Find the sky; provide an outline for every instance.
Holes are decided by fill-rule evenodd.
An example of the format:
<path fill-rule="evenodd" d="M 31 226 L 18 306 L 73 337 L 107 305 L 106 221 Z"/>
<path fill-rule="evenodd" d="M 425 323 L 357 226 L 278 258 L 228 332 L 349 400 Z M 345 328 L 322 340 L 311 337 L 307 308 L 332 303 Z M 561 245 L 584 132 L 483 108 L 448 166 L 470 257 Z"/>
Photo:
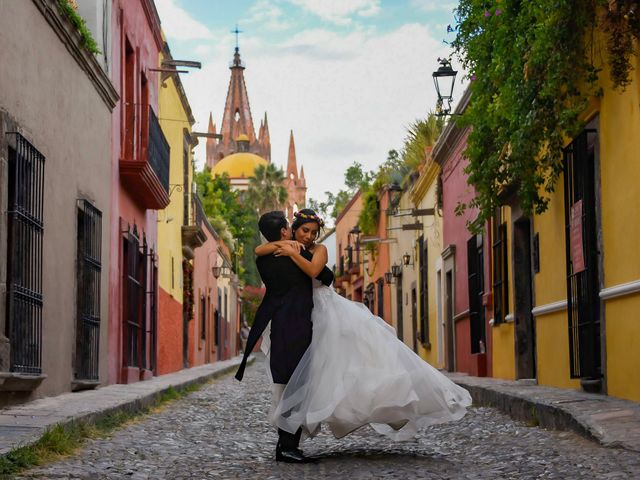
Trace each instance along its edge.
<path fill-rule="evenodd" d="M 451 57 L 451 48 L 444 42 L 453 40 L 453 34 L 447 32 L 447 25 L 454 24 L 454 0 L 154 0 L 174 59 L 201 61 L 203 67 L 180 75 L 197 123 L 193 130 L 206 132 L 210 112 L 219 131 L 230 77 L 229 63 L 232 59 L 236 40 L 232 31 L 238 24 L 240 54 L 246 66 L 244 73 L 256 134 L 262 117 L 267 111 L 272 147 L 272 163 L 286 169 L 290 129 L 294 132 L 298 166 L 303 165 L 308 188 L 307 198 L 325 200 L 324 191 L 336 192 L 344 186 L 344 171 L 356 161 L 370 171 L 386 160 L 389 149 L 401 150 L 407 127 L 417 119 L 424 118 L 435 107 L 436 95 L 431 74 L 438 66 L 437 57 Z M 205 140 L 195 150 L 196 165 L 201 168 L 205 160 Z M 460 98 L 464 85 L 463 74 L 459 72 L 453 100 Z M 460 70 L 454 59 L 453 68 Z"/>

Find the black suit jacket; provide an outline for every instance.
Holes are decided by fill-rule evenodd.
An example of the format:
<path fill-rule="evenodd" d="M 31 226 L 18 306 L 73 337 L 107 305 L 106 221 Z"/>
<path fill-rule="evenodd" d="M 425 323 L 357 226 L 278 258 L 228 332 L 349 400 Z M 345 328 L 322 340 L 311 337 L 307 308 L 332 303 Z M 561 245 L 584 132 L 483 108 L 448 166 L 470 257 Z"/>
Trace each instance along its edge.
<path fill-rule="evenodd" d="M 243 359 L 235 376 L 238 381 L 242 379 L 248 358 L 267 325 L 271 320 L 271 344 L 270 367 L 274 383 L 287 383 L 311 341 L 312 332 L 311 313 L 313 307 L 311 279 L 288 257 L 277 257 L 273 255 L 267 255 L 256 259 L 258 270 L 266 289 L 265 296 L 257 310 L 247 341 Z M 329 286 L 333 281 L 333 273 L 325 266 L 317 278 Z M 310 260 L 312 255 L 307 251 L 303 251 L 302 256 Z"/>

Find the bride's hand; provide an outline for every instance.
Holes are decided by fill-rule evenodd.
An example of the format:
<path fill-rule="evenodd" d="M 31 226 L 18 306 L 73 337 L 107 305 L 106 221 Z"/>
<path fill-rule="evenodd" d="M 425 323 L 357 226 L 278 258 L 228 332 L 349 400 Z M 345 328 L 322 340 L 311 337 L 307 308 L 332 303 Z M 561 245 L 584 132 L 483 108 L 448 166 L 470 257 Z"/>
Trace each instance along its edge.
<path fill-rule="evenodd" d="M 303 245 L 297 242 L 293 241 L 287 243 L 283 245 L 275 251 L 275 256 L 292 256 L 299 253 L 302 246 Z"/>

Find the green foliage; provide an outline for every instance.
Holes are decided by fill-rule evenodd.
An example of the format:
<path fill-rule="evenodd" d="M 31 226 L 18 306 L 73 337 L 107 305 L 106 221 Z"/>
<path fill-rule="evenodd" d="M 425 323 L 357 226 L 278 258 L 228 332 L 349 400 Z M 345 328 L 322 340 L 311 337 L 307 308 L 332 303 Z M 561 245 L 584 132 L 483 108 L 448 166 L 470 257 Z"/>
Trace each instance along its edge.
<path fill-rule="evenodd" d="M 601 93 L 598 87 L 598 72 L 591 57 L 594 30 L 601 29 L 607 34 L 614 85 L 623 86 L 629 72 L 630 37 L 638 38 L 638 22 L 635 16 L 620 27 L 624 11 L 629 19 L 630 4 L 637 6 L 638 1 L 618 0 L 530 0 L 460 0 L 457 10 L 457 35 L 452 44 L 465 69 L 471 74 L 471 101 L 460 121 L 461 126 L 472 126 L 465 153 L 469 160 L 466 173 L 476 192 L 476 198 L 468 204 L 462 204 L 459 212 L 468 207 L 477 207 L 480 215 L 468 226 L 473 230 L 480 229 L 499 203 L 498 194 L 506 188 L 517 190 L 521 207 L 527 212 L 543 213 L 546 209 L 562 167 L 562 150 L 566 138 L 574 138 L 584 126 L 580 118 L 590 97 Z M 606 5 L 610 6 L 603 23 L 602 16 Z M 618 35 L 621 27 L 625 34 Z"/>
<path fill-rule="evenodd" d="M 428 153 L 428 149 L 435 144 L 444 126 L 444 118 L 431 113 L 425 120 L 417 120 L 408 127 L 404 143 L 402 154 L 406 168 L 408 172 L 414 171 L 417 167 L 425 161 Z"/>
<path fill-rule="evenodd" d="M 260 215 L 269 211 L 281 209 L 288 197 L 288 193 L 283 184 L 285 177 L 284 171 L 270 163 L 266 166 L 262 165 L 257 166 L 252 177 L 249 178 L 249 187 L 244 197 L 245 203 L 253 208 Z"/>
<path fill-rule="evenodd" d="M 85 21 L 76 11 L 68 0 L 58 0 L 58 4 L 62 12 L 66 15 L 76 28 L 80 34 L 82 46 L 89 52 L 93 54 L 98 54 L 102 53 L 99 49 L 96 42 L 87 26 Z"/>
<path fill-rule="evenodd" d="M 232 260 L 239 268 L 238 274 L 241 280 L 248 284 L 256 285 L 260 283 L 252 254 L 255 247 L 259 242 L 256 213 L 252 207 L 244 204 L 238 192 L 231 189 L 231 185 L 227 174 L 212 176 L 210 168 L 206 168 L 202 171 L 195 173 L 194 178 L 197 185 L 197 191 L 208 219 L 213 227 L 232 253 Z M 235 248 L 234 238 L 240 248 Z"/>
<path fill-rule="evenodd" d="M 369 183 L 374 179 L 374 171 L 366 172 L 363 167 L 359 162 L 355 162 L 345 170 L 344 179 L 346 189 L 342 189 L 336 194 L 325 190 L 326 201 L 320 202 L 313 199 L 309 199 L 309 207 L 325 218 L 329 216 L 335 220 L 340 213 L 355 194 L 360 189 L 368 188 Z"/>

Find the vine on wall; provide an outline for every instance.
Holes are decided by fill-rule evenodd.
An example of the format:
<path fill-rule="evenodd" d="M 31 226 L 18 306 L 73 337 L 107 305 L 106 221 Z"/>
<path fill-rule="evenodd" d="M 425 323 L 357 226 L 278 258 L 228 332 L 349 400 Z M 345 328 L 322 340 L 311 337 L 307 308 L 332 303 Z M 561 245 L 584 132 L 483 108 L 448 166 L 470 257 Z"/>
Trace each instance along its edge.
<path fill-rule="evenodd" d="M 477 206 L 480 214 L 468 227 L 479 231 L 499 203 L 498 194 L 508 188 L 517 190 L 523 211 L 539 213 L 545 212 L 562 168 L 562 151 L 566 139 L 575 137 L 584 126 L 580 115 L 586 108 L 590 97 L 603 94 L 598 83 L 600 70 L 594 66 L 594 31 L 604 31 L 607 45 L 607 60 L 611 68 L 611 77 L 614 87 L 622 89 L 630 82 L 631 61 L 640 33 L 638 0 L 460 0 L 456 10 L 457 32 L 452 47 L 470 75 L 471 101 L 460 121 L 460 125 L 472 127 L 466 151 L 469 162 L 466 172 L 477 196 L 468 204 L 460 204 L 458 211 Z"/>

